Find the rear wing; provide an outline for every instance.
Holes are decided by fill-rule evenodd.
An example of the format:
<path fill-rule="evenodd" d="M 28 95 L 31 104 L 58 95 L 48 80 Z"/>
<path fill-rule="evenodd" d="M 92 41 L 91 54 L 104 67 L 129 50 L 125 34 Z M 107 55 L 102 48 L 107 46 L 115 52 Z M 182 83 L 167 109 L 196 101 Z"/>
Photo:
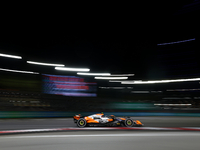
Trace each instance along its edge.
<path fill-rule="evenodd" d="M 77 120 L 78 120 L 83 117 L 82 116 L 81 114 L 80 114 L 76 115 L 73 117 L 73 118 Z"/>
<path fill-rule="evenodd" d="M 74 117 L 80 117 L 81 115 L 80 114 L 76 115 L 78 114 L 74 115 Z"/>
<path fill-rule="evenodd" d="M 76 115 L 73 117 L 74 121 L 74 123 L 78 123 L 77 122 L 82 116 L 83 115 L 79 114 L 77 115 Z"/>

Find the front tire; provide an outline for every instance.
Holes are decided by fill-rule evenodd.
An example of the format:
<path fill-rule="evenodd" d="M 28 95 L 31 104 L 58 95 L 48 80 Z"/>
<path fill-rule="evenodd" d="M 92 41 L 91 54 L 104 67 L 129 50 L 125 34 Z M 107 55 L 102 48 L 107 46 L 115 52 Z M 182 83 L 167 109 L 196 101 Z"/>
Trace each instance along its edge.
<path fill-rule="evenodd" d="M 77 122 L 77 126 L 81 128 L 85 127 L 87 124 L 86 120 L 84 118 L 80 118 Z"/>
<path fill-rule="evenodd" d="M 125 126 L 128 127 L 132 127 L 134 124 L 133 120 L 129 119 L 126 119 L 124 123 Z"/>

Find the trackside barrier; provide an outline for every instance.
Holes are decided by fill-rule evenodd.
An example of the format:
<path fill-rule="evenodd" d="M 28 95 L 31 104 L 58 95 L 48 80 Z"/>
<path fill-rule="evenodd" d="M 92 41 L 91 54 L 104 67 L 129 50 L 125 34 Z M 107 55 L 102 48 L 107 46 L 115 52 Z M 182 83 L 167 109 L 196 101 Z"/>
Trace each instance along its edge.
<path fill-rule="evenodd" d="M 59 118 L 68 117 L 72 117 L 76 114 L 81 114 L 84 116 L 90 115 L 96 113 L 100 113 L 98 112 L 65 112 L 47 111 L 0 111 L 0 117 L 1 119 L 5 118 Z M 124 116 L 175 116 L 192 117 L 200 117 L 200 113 L 163 113 L 157 112 L 159 113 L 149 112 L 105 112 L 103 113 L 107 115 Z"/>

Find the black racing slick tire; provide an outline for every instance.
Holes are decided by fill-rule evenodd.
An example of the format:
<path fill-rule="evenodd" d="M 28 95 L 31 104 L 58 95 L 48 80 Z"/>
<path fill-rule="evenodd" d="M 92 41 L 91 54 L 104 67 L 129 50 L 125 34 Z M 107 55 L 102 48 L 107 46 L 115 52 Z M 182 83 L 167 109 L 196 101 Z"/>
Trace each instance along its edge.
<path fill-rule="evenodd" d="M 126 119 L 124 123 L 125 126 L 128 127 L 132 127 L 134 124 L 133 120 L 129 119 Z"/>
<path fill-rule="evenodd" d="M 77 122 L 77 126 L 81 128 L 85 127 L 87 123 L 85 119 L 84 118 L 80 118 Z"/>

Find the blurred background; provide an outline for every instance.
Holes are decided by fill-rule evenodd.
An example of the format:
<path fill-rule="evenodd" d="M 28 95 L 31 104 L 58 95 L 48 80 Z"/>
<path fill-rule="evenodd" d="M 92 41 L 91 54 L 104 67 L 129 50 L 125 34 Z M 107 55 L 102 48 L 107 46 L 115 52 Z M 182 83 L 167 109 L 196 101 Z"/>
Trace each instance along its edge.
<path fill-rule="evenodd" d="M 198 20 L 200 5 L 199 1 L 188 1 L 173 3 L 166 1 L 155 3 L 143 3 L 137 2 L 134 6 L 126 5 L 101 4 L 105 7 L 98 9 L 95 4 L 92 9 L 88 10 L 84 9 L 82 13 L 61 9 L 57 15 L 51 11 L 47 11 L 47 14 L 36 14 L 34 9 L 26 16 L 24 12 L 16 11 L 21 14 L 13 14 L 5 17 L 10 20 L 4 22 L 5 27 L 1 27 L 0 50 L 0 118 L 20 118 L 53 117 L 71 117 L 76 113 L 89 114 L 97 112 L 102 112 L 110 114 L 133 116 L 200 116 L 200 78 L 199 43 Z M 65 67 L 79 69 L 87 68 L 92 75 L 76 74 L 86 72 L 82 71 L 61 70 Z M 6 55 L 19 56 L 19 58 L 14 58 Z M 109 75 L 96 75 L 109 72 Z M 60 71 L 58 63 L 63 65 Z M 43 8 L 36 10 L 39 12 Z M 126 79 L 119 78 L 124 76 Z M 37 62 L 38 64 L 30 63 Z M 148 82 L 158 81 L 153 83 Z"/>

